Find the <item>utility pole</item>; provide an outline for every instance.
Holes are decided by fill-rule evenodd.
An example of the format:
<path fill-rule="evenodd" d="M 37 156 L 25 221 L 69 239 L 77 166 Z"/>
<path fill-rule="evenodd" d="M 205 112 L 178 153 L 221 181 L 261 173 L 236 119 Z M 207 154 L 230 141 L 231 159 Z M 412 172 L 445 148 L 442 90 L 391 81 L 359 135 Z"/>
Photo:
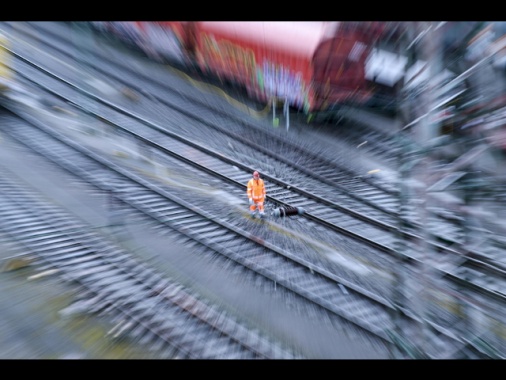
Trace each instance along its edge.
<path fill-rule="evenodd" d="M 434 170 L 431 145 L 440 133 L 439 126 L 433 116 L 437 110 L 433 109 L 438 100 L 433 97 L 439 90 L 442 84 L 438 82 L 438 78 L 442 71 L 441 43 L 442 39 L 437 29 L 437 23 L 431 22 L 422 22 L 420 25 L 425 36 L 420 39 L 420 45 L 421 59 L 427 62 L 428 67 L 421 70 L 428 70 L 429 78 L 425 87 L 420 96 L 420 102 L 418 102 L 418 109 L 421 114 L 426 116 L 422 118 L 414 128 L 415 137 L 417 144 L 421 149 L 420 153 L 421 163 L 415 167 L 414 176 L 423 185 L 418 188 L 417 202 L 422 228 L 421 234 L 422 238 L 419 245 L 421 266 L 414 298 L 417 302 L 418 312 L 422 320 L 427 320 L 426 312 L 427 308 L 426 301 L 428 297 L 427 289 L 429 289 L 430 279 L 430 266 L 427 262 L 432 260 L 431 256 L 435 254 L 431 249 L 429 227 L 430 223 L 429 200 L 427 190 L 431 185 L 430 180 L 431 174 Z M 424 323 L 424 327 L 420 335 L 419 342 L 421 351 L 428 355 L 427 339 L 430 335 L 428 323 Z"/>
<path fill-rule="evenodd" d="M 400 113 L 402 118 L 401 129 L 398 135 L 401 140 L 402 152 L 399 158 L 400 186 L 399 235 L 396 247 L 398 255 L 398 267 L 394 274 L 395 281 L 393 295 L 394 302 L 397 310 L 395 324 L 397 336 L 402 337 L 402 326 L 399 325 L 402 308 L 414 307 L 424 322 L 427 318 L 425 300 L 427 296 L 426 290 L 430 282 L 429 275 L 429 268 L 426 263 L 431 258 L 429 222 L 429 218 L 427 190 L 430 186 L 430 175 L 433 170 L 431 155 L 434 144 L 440 133 L 438 125 L 432 116 L 435 111 L 434 106 L 437 102 L 434 95 L 439 89 L 438 77 L 441 72 L 441 39 L 438 32 L 437 23 L 427 22 L 406 23 L 406 51 L 408 58 L 405 73 L 418 61 L 426 62 L 426 66 L 421 70 L 427 70 L 427 74 L 428 80 L 420 84 L 421 88 L 403 93 Z M 415 249 L 419 249 L 421 265 L 416 279 L 406 274 L 407 269 L 403 259 L 408 248 L 403 239 L 404 221 L 408 216 L 405 212 L 409 203 L 415 205 L 421 227 L 419 244 Z M 417 342 L 406 342 L 407 347 L 411 347 L 412 354 L 421 358 L 428 357 L 427 337 L 429 336 L 429 325 L 425 324 Z M 421 185 L 411 189 L 404 185 L 412 180 Z M 409 306 L 405 291 L 411 292 L 410 297 L 413 303 Z"/>
<path fill-rule="evenodd" d="M 408 151 L 411 145 L 406 143 L 406 138 L 405 133 L 402 129 L 402 126 L 411 122 L 413 109 L 410 98 L 405 93 L 397 94 L 399 105 L 399 111 L 401 122 L 401 129 L 396 135 L 401 150 L 398 156 L 399 184 L 398 236 L 396 241 L 395 248 L 397 263 L 393 268 L 393 272 L 392 297 L 394 309 L 393 320 L 394 329 L 393 333 L 396 346 L 402 345 L 403 338 L 403 331 L 401 323 L 402 319 L 402 309 L 405 303 L 404 286 L 405 281 L 404 268 L 405 263 L 403 258 L 407 248 L 404 241 L 403 232 L 406 228 L 404 221 L 404 212 L 408 201 L 407 174 L 409 170 L 408 165 L 409 165 L 408 158 L 410 155 Z M 408 42 L 413 39 L 414 30 L 409 22 L 403 25 L 406 38 Z M 406 49 L 408 56 L 406 70 L 414 64 L 414 57 L 410 50 Z M 395 359 L 399 354 L 401 359 L 405 348 L 399 346 L 393 354 Z M 406 46 L 400 49 L 402 51 Z"/>

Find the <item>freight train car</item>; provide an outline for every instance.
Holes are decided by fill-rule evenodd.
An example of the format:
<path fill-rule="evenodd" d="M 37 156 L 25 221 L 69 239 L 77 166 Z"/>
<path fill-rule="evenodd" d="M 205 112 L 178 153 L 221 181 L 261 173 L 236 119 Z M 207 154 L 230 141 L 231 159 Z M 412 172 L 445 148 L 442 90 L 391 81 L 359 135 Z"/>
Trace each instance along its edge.
<path fill-rule="evenodd" d="M 331 104 L 365 104 L 371 95 L 365 81 L 365 61 L 369 53 L 370 45 L 365 33 L 358 27 L 347 23 L 327 22 L 200 22 L 197 28 L 195 56 L 197 64 L 201 70 L 235 82 L 243 86 L 250 96 L 263 102 L 267 102 L 274 98 L 287 102 L 292 107 L 302 110 L 306 113 L 326 110 Z"/>
<path fill-rule="evenodd" d="M 123 42 L 140 50 L 148 56 L 153 59 L 164 63 L 168 62 L 185 66 L 193 66 L 194 62 L 193 58 L 195 45 L 193 41 L 197 22 L 166 21 L 154 22 L 123 22 L 95 21 L 89 23 L 93 28 L 99 32 L 117 38 Z"/>
<path fill-rule="evenodd" d="M 370 23 L 330 22 L 120 22 L 94 22 L 93 26 L 103 32 L 110 33 L 141 49 L 150 56 L 157 59 L 169 59 L 183 64 L 187 67 L 196 68 L 207 75 L 220 78 L 223 82 L 231 82 L 244 88 L 249 96 L 264 103 L 277 99 L 307 113 L 327 110 L 337 104 L 366 105 L 372 95 L 369 81 L 365 77 L 365 64 L 378 32 Z"/>
<path fill-rule="evenodd" d="M 135 44 L 150 57 L 159 61 L 175 63 L 185 66 L 191 66 L 194 60 L 193 56 L 194 46 L 194 32 L 196 23 L 192 22 L 181 22 L 137 22 L 133 24 L 137 27 L 136 39 Z"/>

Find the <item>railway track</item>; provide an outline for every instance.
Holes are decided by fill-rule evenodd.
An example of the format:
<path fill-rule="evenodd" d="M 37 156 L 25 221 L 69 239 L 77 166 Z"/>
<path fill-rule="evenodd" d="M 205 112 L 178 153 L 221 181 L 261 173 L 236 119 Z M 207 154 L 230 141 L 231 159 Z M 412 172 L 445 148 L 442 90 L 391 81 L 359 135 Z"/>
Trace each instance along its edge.
<path fill-rule="evenodd" d="M 67 104 L 71 104 L 127 135 L 134 138 L 136 144 L 140 143 L 147 148 L 146 153 L 155 148 L 161 161 L 164 155 L 170 155 L 186 161 L 213 175 L 236 185 L 238 189 L 243 187 L 253 168 L 225 155 L 221 152 L 205 147 L 199 143 L 181 136 L 94 95 L 76 86 L 69 93 L 68 83 L 63 82 L 58 78 L 53 78 L 57 81 L 45 86 L 39 78 L 37 85 L 42 86 L 54 96 L 62 97 Z M 355 201 L 347 207 L 343 205 L 343 200 L 334 200 L 330 196 L 324 197 L 268 174 L 263 175 L 267 180 L 268 198 L 276 206 L 295 206 L 307 210 L 305 217 L 329 230 L 337 231 L 389 255 L 389 265 L 394 265 L 396 258 L 395 249 L 399 238 L 407 239 L 411 245 L 406 247 L 408 251 L 413 252 L 413 259 L 407 255 L 405 261 L 415 263 L 427 258 L 424 252 L 418 253 L 425 238 L 412 230 L 399 232 L 396 220 L 393 216 L 388 222 L 382 221 L 380 214 L 376 220 L 365 213 L 354 211 L 361 206 Z M 480 286 L 488 291 L 501 292 L 503 288 L 503 279 L 504 269 L 495 258 L 500 256 L 501 250 L 493 249 L 487 252 L 476 252 L 473 257 L 469 255 L 462 261 L 460 251 L 453 246 L 458 243 L 448 238 L 447 245 L 432 241 L 432 248 L 437 252 L 431 258 L 435 267 L 444 272 L 450 271 L 452 275 L 459 276 L 454 269 L 457 262 L 475 271 L 481 271 L 487 274 L 483 282 L 478 275 L 476 281 L 481 281 Z M 451 235 L 450 231 L 439 226 L 446 236 Z M 272 161 L 278 157 L 274 155 L 268 158 Z M 285 175 L 290 168 L 283 167 Z M 82 97 L 85 93 L 90 100 Z M 97 109 L 98 104 L 102 104 L 102 108 Z M 100 102 L 92 104 L 94 100 Z"/>
<path fill-rule="evenodd" d="M 224 233 L 220 228 L 210 226 L 213 220 L 210 214 L 193 217 L 181 215 L 177 218 L 171 218 L 171 207 L 163 200 L 145 190 L 137 189 L 130 181 L 122 185 L 117 175 L 105 174 L 90 162 L 84 163 L 82 157 L 70 156 L 69 148 L 52 144 L 33 129 L 28 130 L 18 125 L 11 129 L 20 141 L 50 157 L 68 170 L 83 177 L 86 181 L 109 190 L 112 182 L 117 197 L 124 203 L 129 204 L 160 221 L 164 221 L 184 234 L 189 234 L 193 240 L 203 242 L 239 264 L 261 275 L 268 280 L 286 288 L 302 297 L 307 299 L 340 317 L 350 320 L 367 331 L 388 341 L 391 337 L 384 331 L 393 331 L 392 318 L 392 306 L 385 300 L 381 300 L 364 289 L 328 273 L 296 256 L 292 253 L 273 246 L 268 242 L 230 225 L 228 233 Z M 240 255 L 233 246 L 240 246 L 243 253 L 246 242 L 230 238 L 230 230 L 239 235 L 239 239 L 246 239 L 257 247 L 246 250 L 249 255 Z M 413 328 L 413 335 L 421 328 L 419 320 Z M 438 337 L 437 341 L 444 346 L 449 347 L 449 342 L 441 342 L 442 337 Z M 376 323 L 371 323 L 372 314 L 377 318 Z M 221 229 L 228 224 L 220 221 Z M 410 320 L 414 317 L 406 315 L 402 317 Z M 367 301 L 367 306 L 363 304 L 365 293 Z M 102 163 L 94 165 L 104 167 L 103 158 Z M 224 249 L 225 241 L 228 249 Z M 194 212 L 195 206 L 190 206 Z M 226 236 L 220 238 L 220 233 Z M 68 142 L 76 147 L 75 143 Z"/>
<path fill-rule="evenodd" d="M 79 299 L 62 312 L 66 314 L 81 312 L 97 313 L 108 316 L 116 326 L 109 332 L 117 338 L 125 335 L 159 352 L 162 357 L 189 359 L 293 359 L 302 357 L 278 345 L 266 335 L 236 320 L 222 309 L 166 276 L 157 272 L 97 233 L 65 212 L 41 199 L 34 193 L 9 179 L 5 173 L 0 173 L 0 230 L 25 247 L 28 254 L 37 258 L 37 265 L 41 273 L 58 273 L 59 277 L 80 288 Z"/>
<path fill-rule="evenodd" d="M 209 103 L 187 92 L 181 98 L 180 84 L 163 77 L 141 74 L 142 70 L 137 65 L 125 65 L 120 60 L 98 54 L 101 59 L 100 67 L 85 57 L 97 57 L 97 49 L 86 46 L 80 61 L 101 75 L 111 78 L 137 93 L 146 95 L 156 106 L 148 110 L 167 116 L 161 118 L 165 129 L 170 128 L 179 135 L 211 144 L 215 140 L 220 141 L 213 149 L 226 153 L 235 160 L 239 159 L 255 167 L 260 160 L 266 172 L 274 174 L 269 180 L 274 182 L 282 176 L 285 180 L 278 183 L 286 188 L 286 182 L 302 185 L 316 201 L 324 204 L 324 211 L 327 216 L 329 207 L 372 225 L 367 234 L 380 241 L 385 238 L 384 230 L 391 232 L 398 227 L 398 215 L 404 215 L 403 226 L 404 239 L 414 240 L 423 224 L 429 229 L 429 239 L 435 239 L 435 250 L 439 251 L 441 245 L 451 247 L 464 244 L 463 217 L 438 207 L 430 208 L 430 218 L 428 223 L 420 219 L 420 209 L 416 202 L 400 207 L 398 194 L 399 188 L 398 183 L 390 184 L 362 175 L 357 175 L 347 162 L 336 163 L 336 156 L 334 152 L 323 154 L 322 144 L 311 142 L 306 145 L 290 140 L 289 136 L 274 133 L 245 120 L 227 109 L 214 105 L 212 116 L 208 112 Z M 475 256 L 493 267 L 501 258 L 504 244 L 490 233 L 486 250 Z M 175 117 L 180 121 L 183 114 L 189 117 L 188 123 L 199 122 L 224 135 L 223 139 L 217 139 L 207 133 L 202 133 L 202 137 L 191 128 L 186 128 L 184 123 L 178 126 L 173 123 L 166 124 L 165 120 Z M 69 43 L 63 36 L 34 22 L 33 27 L 40 32 L 37 39 L 40 44 L 44 34 L 62 43 Z M 391 145 L 399 142 L 392 139 L 390 135 L 378 136 L 376 131 L 373 141 L 382 141 L 394 151 L 398 151 Z M 61 49 L 54 42 L 46 41 L 46 47 L 52 49 L 59 55 L 69 57 L 70 48 Z M 305 199 L 301 207 L 313 208 L 316 215 L 323 219 L 315 202 Z M 277 199 L 290 199 L 291 193 L 274 189 L 274 193 L 279 195 Z M 177 110 L 180 115 L 175 116 L 165 108 Z M 122 66 L 122 76 L 116 75 L 118 66 Z M 388 242 L 383 244 L 392 247 L 392 234 Z M 178 96 L 167 98 L 166 93 L 173 93 Z M 379 225 L 376 221 L 381 221 L 381 228 L 375 230 Z M 142 80 L 142 87 L 135 84 Z M 259 158 L 259 150 L 262 155 L 264 159 Z M 280 164 L 273 165 L 274 160 Z"/>

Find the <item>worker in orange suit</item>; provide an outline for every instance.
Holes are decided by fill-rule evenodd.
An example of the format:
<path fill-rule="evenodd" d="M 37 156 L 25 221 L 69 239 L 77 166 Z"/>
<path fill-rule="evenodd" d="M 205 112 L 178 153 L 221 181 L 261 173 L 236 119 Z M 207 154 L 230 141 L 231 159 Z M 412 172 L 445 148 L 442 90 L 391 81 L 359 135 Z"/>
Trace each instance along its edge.
<path fill-rule="evenodd" d="M 249 201 L 249 205 L 250 215 L 254 217 L 258 208 L 260 218 L 265 218 L 264 203 L 266 195 L 266 191 L 265 186 L 263 179 L 261 179 L 258 171 L 254 171 L 253 178 L 248 181 L 247 186 L 247 193 Z"/>

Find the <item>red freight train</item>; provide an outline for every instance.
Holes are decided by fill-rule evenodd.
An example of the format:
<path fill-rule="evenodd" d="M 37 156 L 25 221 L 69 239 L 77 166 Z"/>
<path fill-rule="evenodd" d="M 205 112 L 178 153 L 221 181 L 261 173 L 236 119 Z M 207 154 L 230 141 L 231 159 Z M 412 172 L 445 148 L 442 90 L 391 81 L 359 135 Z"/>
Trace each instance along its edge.
<path fill-rule="evenodd" d="M 371 83 L 365 76 L 366 62 L 375 41 L 381 33 L 380 24 L 352 22 L 226 22 L 93 22 L 94 26 L 134 44 L 155 59 L 167 59 L 197 68 L 205 73 L 242 86 L 252 98 L 265 103 L 275 99 L 288 102 L 291 107 L 310 113 L 326 110 L 337 104 L 366 105 L 373 95 Z"/>

